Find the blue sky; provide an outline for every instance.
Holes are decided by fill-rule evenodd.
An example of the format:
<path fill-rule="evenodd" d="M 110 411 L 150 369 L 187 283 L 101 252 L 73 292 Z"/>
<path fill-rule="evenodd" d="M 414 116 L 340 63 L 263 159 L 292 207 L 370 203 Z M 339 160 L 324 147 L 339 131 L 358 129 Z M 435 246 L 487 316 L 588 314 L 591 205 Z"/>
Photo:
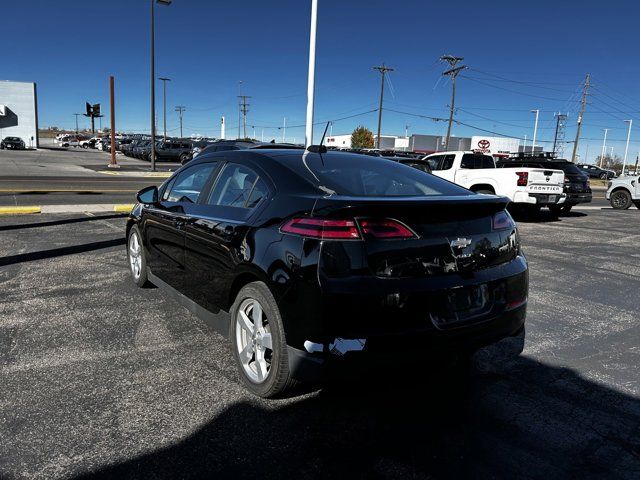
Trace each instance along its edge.
<path fill-rule="evenodd" d="M 387 85 L 385 108 L 403 113 L 384 111 L 383 134 L 403 134 L 407 124 L 411 133 L 444 134 L 447 124 L 415 116 L 447 117 L 451 83 L 440 76 L 445 67 L 437 58 L 446 53 L 464 57 L 469 69 L 459 76 L 456 119 L 478 128 L 518 137 L 533 136 L 533 109 L 541 109 L 538 139 L 552 141 L 555 110 L 569 114 L 566 140 L 573 140 L 581 85 L 587 72 L 591 72 L 593 85 L 583 125 L 581 151 L 591 162 L 601 151 L 603 128 L 610 128 L 608 143 L 622 156 L 626 137 L 625 119 L 635 119 L 629 158 L 634 158 L 640 149 L 640 106 L 637 22 L 640 5 L 628 0 L 596 1 L 459 1 L 319 0 L 317 67 L 316 122 L 363 114 L 334 123 L 333 134 L 348 133 L 359 123 L 376 130 L 376 110 L 379 91 L 379 74 L 370 68 L 383 62 L 395 68 Z M 281 138 L 283 117 L 287 117 L 287 141 L 303 141 L 305 110 L 310 0 L 219 2 L 200 0 L 175 0 L 171 6 L 156 6 L 156 75 L 173 79 L 168 85 L 168 130 L 176 135 L 179 121 L 174 106 L 185 105 L 184 132 L 218 136 L 220 115 L 227 118 L 227 137 L 237 136 L 239 80 L 243 94 L 252 96 L 248 120 L 250 135 L 255 124 L 257 138 Z M 149 131 L 149 0 L 79 1 L 3 0 L 3 59 L 0 78 L 38 82 L 40 125 L 75 126 L 73 112 L 81 112 L 86 101 L 108 104 L 108 75 L 116 75 L 117 129 L 131 131 Z M 460 136 L 477 134 L 481 131 L 458 125 L 453 134 Z M 158 81 L 157 98 L 160 129 L 162 125 L 162 87 Z M 314 130 L 318 138 L 323 130 L 319 126 Z"/>

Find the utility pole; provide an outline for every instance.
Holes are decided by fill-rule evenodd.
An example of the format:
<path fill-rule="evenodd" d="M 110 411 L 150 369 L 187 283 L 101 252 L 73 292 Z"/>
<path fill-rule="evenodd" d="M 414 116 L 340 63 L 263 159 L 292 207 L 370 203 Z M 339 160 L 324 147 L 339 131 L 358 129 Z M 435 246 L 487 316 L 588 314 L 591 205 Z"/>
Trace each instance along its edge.
<path fill-rule="evenodd" d="M 457 66 L 457 64 L 463 60 L 463 57 L 456 57 L 449 55 L 442 55 L 439 60 L 447 62 L 450 66 L 450 69 L 442 73 L 442 75 L 451 77 L 452 85 L 452 95 L 450 105 L 450 113 L 446 138 L 445 141 L 445 151 L 447 151 L 449 146 L 454 113 L 455 109 L 456 79 L 459 72 L 469 67 L 463 65 Z"/>
<path fill-rule="evenodd" d="M 240 100 L 243 81 L 241 79 L 238 83 L 238 97 L 239 101 L 238 120 L 238 128 L 237 139 L 240 139 L 241 129 L 241 120 L 242 116 L 241 111 L 241 105 Z"/>
<path fill-rule="evenodd" d="M 164 130 L 163 135 L 163 139 L 166 143 L 167 138 L 167 134 L 166 111 L 166 82 L 171 80 L 170 78 L 162 77 L 158 78 L 163 82 L 163 128 Z"/>
<path fill-rule="evenodd" d="M 564 135 L 565 121 L 568 116 L 559 112 L 555 115 L 557 120 L 554 139 L 553 150 L 554 156 L 557 152 L 559 154 L 562 149 L 561 143 L 564 139 Z"/>
<path fill-rule="evenodd" d="M 525 153 L 526 153 L 527 137 L 526 133 L 524 136 L 523 155 Z"/>
<path fill-rule="evenodd" d="M 377 133 L 376 148 L 380 150 L 381 132 L 382 115 L 384 92 L 384 82 L 386 73 L 394 70 L 393 68 L 387 67 L 384 63 L 380 66 L 371 67 L 375 70 L 378 70 L 381 74 L 381 87 L 379 104 L 378 115 L 378 122 Z"/>
<path fill-rule="evenodd" d="M 246 131 L 246 118 L 248 111 L 249 103 L 247 103 L 247 99 L 249 99 L 252 97 L 244 95 L 240 95 L 238 96 L 239 100 L 240 111 L 243 121 L 243 138 L 247 138 Z"/>
<path fill-rule="evenodd" d="M 114 76 L 110 76 L 110 139 L 111 139 L 110 146 L 111 160 L 108 167 L 113 168 L 120 168 L 117 164 L 116 158 L 115 135 L 115 99 Z"/>
<path fill-rule="evenodd" d="M 180 124 L 180 138 L 183 138 L 183 113 L 186 109 L 186 107 L 182 106 L 176 106 L 174 111 L 178 112 L 179 116 Z"/>
<path fill-rule="evenodd" d="M 604 160 L 604 157 L 606 153 L 606 142 L 608 131 L 609 129 L 604 128 L 604 136 L 602 149 L 601 156 L 599 164 L 599 167 L 602 168 Z"/>
<path fill-rule="evenodd" d="M 582 123 L 587 101 L 587 97 L 590 84 L 590 74 L 587 72 L 583 89 L 580 111 L 577 122 L 577 126 L 576 135 L 574 143 L 572 156 L 571 160 L 574 164 L 576 161 L 577 150 L 580 136 Z"/>
<path fill-rule="evenodd" d="M 285 143 L 286 133 L 286 117 L 284 117 L 283 120 L 283 130 L 282 143 Z"/>
<path fill-rule="evenodd" d="M 532 157 L 535 156 L 535 146 L 537 135 L 538 122 L 539 114 L 539 109 L 534 109 L 536 110 L 531 110 L 531 113 L 535 113 L 535 117 L 534 130 L 532 142 Z"/>
<path fill-rule="evenodd" d="M 627 159 L 629 144 L 631 131 L 633 120 L 629 119 L 631 120 L 626 120 L 623 122 L 628 123 L 629 127 L 628 128 L 628 132 L 626 142 L 625 151 L 624 155 L 622 172 L 624 176 Z"/>
<path fill-rule="evenodd" d="M 77 113 L 72 114 L 75 116 L 76 124 L 76 134 L 77 136 L 79 132 L 78 121 L 78 116 L 84 114 Z"/>

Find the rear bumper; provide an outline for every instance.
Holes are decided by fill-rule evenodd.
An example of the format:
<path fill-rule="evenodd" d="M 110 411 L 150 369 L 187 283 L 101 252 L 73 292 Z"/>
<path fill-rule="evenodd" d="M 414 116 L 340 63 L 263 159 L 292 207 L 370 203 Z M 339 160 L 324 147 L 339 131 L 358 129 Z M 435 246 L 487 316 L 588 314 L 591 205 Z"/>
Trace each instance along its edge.
<path fill-rule="evenodd" d="M 542 205 L 564 204 L 567 195 L 563 193 L 532 193 L 522 191 L 524 192 L 516 192 L 514 196 L 513 203 L 519 204 Z"/>
<path fill-rule="evenodd" d="M 372 363 L 382 361 L 387 365 L 391 362 L 400 364 L 416 356 L 431 358 L 434 364 L 439 360 L 447 360 L 459 353 L 468 352 L 493 344 L 510 337 L 522 337 L 522 345 L 524 341 L 526 304 L 518 308 L 479 324 L 454 331 L 444 332 L 436 330 L 418 335 L 391 335 L 368 342 L 362 351 L 351 351 L 341 355 L 329 351 L 313 352 L 289 346 L 287 348 L 289 366 L 292 376 L 300 381 L 317 382 L 324 379 L 330 367 L 338 367 L 346 362 Z"/>
<path fill-rule="evenodd" d="M 592 192 L 583 192 L 581 193 L 568 193 L 565 201 L 565 205 L 575 205 L 583 203 L 588 203 L 592 202 Z"/>

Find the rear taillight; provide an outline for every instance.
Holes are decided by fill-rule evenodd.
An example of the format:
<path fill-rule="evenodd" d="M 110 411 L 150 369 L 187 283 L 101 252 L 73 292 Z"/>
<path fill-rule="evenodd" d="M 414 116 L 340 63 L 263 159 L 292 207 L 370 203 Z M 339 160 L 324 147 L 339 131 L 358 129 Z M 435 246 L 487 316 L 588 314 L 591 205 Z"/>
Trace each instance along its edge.
<path fill-rule="evenodd" d="M 517 177 L 518 175 L 517 186 L 527 186 L 528 182 L 528 172 L 516 172 Z"/>
<path fill-rule="evenodd" d="M 515 227 L 515 223 L 510 215 L 507 211 L 500 211 L 494 215 L 492 224 L 493 230 L 502 230 L 511 229 Z"/>
<path fill-rule="evenodd" d="M 365 236 L 368 236 L 379 239 L 402 239 L 415 238 L 416 234 L 403 224 L 395 220 L 387 219 L 361 219 L 358 221 Z"/>
<path fill-rule="evenodd" d="M 324 239 L 357 240 L 361 238 L 357 227 L 354 220 L 335 220 L 312 218 L 293 218 L 285 223 L 281 228 L 282 232 L 300 235 L 313 238 Z"/>

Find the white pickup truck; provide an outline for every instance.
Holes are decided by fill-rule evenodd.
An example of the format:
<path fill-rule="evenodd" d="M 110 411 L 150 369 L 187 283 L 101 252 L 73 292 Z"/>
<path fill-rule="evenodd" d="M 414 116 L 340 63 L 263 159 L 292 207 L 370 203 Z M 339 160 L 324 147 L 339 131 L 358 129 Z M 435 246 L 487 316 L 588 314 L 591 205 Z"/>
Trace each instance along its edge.
<path fill-rule="evenodd" d="M 564 203 L 566 196 L 563 192 L 564 186 L 564 171 L 541 168 L 496 168 L 495 162 L 492 156 L 470 151 L 451 151 L 437 153 L 426 156 L 424 160 L 428 161 L 433 174 L 476 192 L 486 194 L 493 194 L 507 197 L 515 204 L 533 209 Z"/>

